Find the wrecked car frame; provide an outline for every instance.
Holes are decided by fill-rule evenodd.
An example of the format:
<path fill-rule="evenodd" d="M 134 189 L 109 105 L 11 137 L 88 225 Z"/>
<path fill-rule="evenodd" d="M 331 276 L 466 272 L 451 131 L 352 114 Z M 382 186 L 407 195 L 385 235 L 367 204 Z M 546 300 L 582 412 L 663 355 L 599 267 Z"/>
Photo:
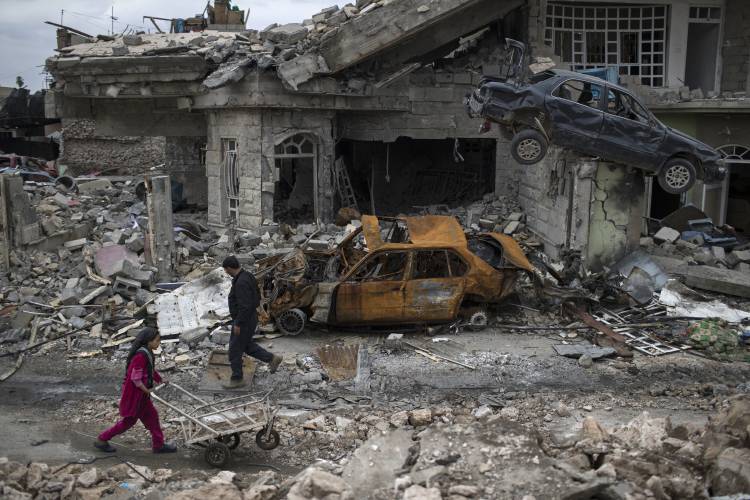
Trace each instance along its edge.
<path fill-rule="evenodd" d="M 532 76 L 523 82 L 513 79 L 486 77 L 475 91 L 465 97 L 465 105 L 469 116 L 486 118 L 481 130 L 488 131 L 493 122 L 499 124 L 501 132 L 511 141 L 511 153 L 519 163 L 529 165 L 537 163 L 543 159 L 550 143 L 585 154 L 629 165 L 643 170 L 649 175 L 657 175 L 660 186 L 669 193 L 681 193 L 690 189 L 696 180 L 721 180 L 727 172 L 720 154 L 711 147 L 663 124 L 628 90 L 605 80 L 580 73 L 560 70 L 548 70 Z"/>
<path fill-rule="evenodd" d="M 288 334 L 299 334 L 307 321 L 333 326 L 420 324 L 451 322 L 458 318 L 485 315 L 483 309 L 487 304 L 500 302 L 511 293 L 519 276 L 534 269 L 515 240 L 502 234 L 486 233 L 467 237 L 455 218 L 444 216 L 385 218 L 363 216 L 361 225 L 334 249 L 325 251 L 305 250 L 298 249 L 288 254 L 259 261 L 257 275 L 261 297 L 261 323 L 275 322 L 281 331 Z"/>

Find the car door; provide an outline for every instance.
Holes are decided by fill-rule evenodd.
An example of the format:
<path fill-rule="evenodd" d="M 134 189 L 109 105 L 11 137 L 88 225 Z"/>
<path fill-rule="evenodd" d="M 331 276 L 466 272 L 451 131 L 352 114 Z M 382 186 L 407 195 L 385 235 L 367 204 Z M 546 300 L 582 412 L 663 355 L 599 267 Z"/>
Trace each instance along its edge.
<path fill-rule="evenodd" d="M 551 136 L 552 142 L 560 146 L 584 153 L 598 155 L 598 141 L 603 122 L 604 114 L 601 108 L 600 101 L 604 93 L 604 86 L 582 80 L 570 79 L 561 83 L 548 94 L 545 99 L 546 108 L 551 126 Z"/>
<path fill-rule="evenodd" d="M 605 152 L 602 157 L 608 160 L 621 162 L 651 170 L 657 170 L 661 161 L 660 148 L 666 135 L 666 130 L 633 96 L 619 89 L 608 87 L 607 92 L 607 105 L 600 139 Z"/>
<path fill-rule="evenodd" d="M 405 278 L 407 272 L 409 255 L 408 251 L 382 251 L 371 254 L 352 270 L 338 287 L 335 297 L 334 316 L 336 324 L 395 324 L 403 321 Z"/>
<path fill-rule="evenodd" d="M 415 250 L 412 257 L 411 276 L 407 281 L 404 299 L 404 322 L 410 323 L 439 322 L 451 321 L 456 317 L 462 299 L 465 286 L 464 276 L 468 268 L 463 259 L 451 250 L 440 249 Z"/>

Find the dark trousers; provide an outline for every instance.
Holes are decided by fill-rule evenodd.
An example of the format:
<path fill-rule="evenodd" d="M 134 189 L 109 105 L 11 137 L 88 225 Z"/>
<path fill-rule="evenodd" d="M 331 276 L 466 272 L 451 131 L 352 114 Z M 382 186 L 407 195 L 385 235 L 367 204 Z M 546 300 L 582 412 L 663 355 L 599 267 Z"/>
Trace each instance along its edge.
<path fill-rule="evenodd" d="M 241 328 L 239 334 L 234 334 L 234 329 L 232 329 L 232 334 L 230 338 L 228 356 L 232 371 L 232 379 L 238 380 L 243 378 L 243 364 L 242 360 L 243 354 L 246 354 L 268 364 L 273 358 L 273 354 L 267 351 L 253 341 L 253 336 L 256 325 L 251 325 Z"/>

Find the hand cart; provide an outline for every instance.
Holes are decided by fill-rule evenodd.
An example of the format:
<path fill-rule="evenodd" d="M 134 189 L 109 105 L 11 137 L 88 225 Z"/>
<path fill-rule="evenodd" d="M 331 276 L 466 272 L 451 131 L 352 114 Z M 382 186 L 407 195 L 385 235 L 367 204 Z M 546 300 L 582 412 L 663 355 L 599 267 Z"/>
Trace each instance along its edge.
<path fill-rule="evenodd" d="M 204 458 L 212 466 L 222 468 L 231 460 L 231 451 L 239 447 L 241 434 L 256 432 L 255 441 L 262 450 L 271 450 L 279 446 L 280 436 L 273 426 L 277 410 L 270 405 L 269 399 L 270 391 L 262 396 L 248 394 L 212 402 L 207 402 L 174 383 L 160 385 L 152 390 L 151 397 L 158 402 L 173 410 L 182 416 L 179 420 L 186 445 L 197 445 L 206 448 Z M 170 403 L 156 393 L 166 387 L 172 387 L 189 397 L 195 404 L 186 404 L 191 408 L 180 408 L 176 402 Z"/>

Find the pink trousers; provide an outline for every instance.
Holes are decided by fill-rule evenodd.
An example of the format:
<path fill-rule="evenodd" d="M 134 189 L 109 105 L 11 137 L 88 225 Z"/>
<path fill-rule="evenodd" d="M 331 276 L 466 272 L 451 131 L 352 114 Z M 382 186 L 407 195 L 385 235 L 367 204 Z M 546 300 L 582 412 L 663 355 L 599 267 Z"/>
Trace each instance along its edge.
<path fill-rule="evenodd" d="M 98 439 L 102 441 L 108 441 L 114 437 L 125 432 L 137 423 L 139 419 L 151 434 L 152 438 L 152 445 L 153 449 L 158 449 L 162 447 L 164 443 L 164 436 L 160 426 L 159 417 L 156 409 L 149 398 L 143 405 L 137 415 L 124 417 L 113 426 L 99 435 Z"/>

